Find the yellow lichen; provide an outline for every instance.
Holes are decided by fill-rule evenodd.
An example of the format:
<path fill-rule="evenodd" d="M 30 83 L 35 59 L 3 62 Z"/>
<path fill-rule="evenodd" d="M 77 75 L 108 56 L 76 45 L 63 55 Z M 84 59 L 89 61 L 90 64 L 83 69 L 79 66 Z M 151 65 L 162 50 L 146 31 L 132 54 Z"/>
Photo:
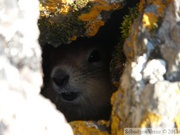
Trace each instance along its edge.
<path fill-rule="evenodd" d="M 158 16 L 151 12 L 147 13 L 146 12 L 143 16 L 142 22 L 143 24 L 142 23 L 143 28 L 148 28 L 150 30 L 155 27 L 157 27 Z"/>
<path fill-rule="evenodd" d="M 120 121 L 120 120 L 117 116 L 113 116 L 111 117 L 112 119 L 112 123 L 111 127 L 112 133 L 113 134 L 117 133 L 119 129 L 118 130 L 118 125 Z"/>
<path fill-rule="evenodd" d="M 104 126 L 108 127 L 110 126 L 110 122 L 109 121 L 101 120 L 100 120 L 96 122 L 98 123 L 96 124 L 101 125 L 106 125 Z"/>
<path fill-rule="evenodd" d="M 156 114 L 148 112 L 148 113 L 145 114 L 140 124 L 140 127 L 143 128 L 149 127 L 153 124 L 157 125 L 161 119 L 161 117 Z"/>
<path fill-rule="evenodd" d="M 73 121 L 75 122 L 71 122 L 70 124 L 73 129 L 74 135 L 108 135 L 110 134 L 106 131 L 102 131 L 99 129 L 98 128 L 96 124 L 95 125 L 93 121 Z"/>
<path fill-rule="evenodd" d="M 164 14 L 165 9 L 167 6 L 168 5 L 172 2 L 174 1 L 172 0 L 165 0 L 167 1 L 159 0 L 152 0 L 144 1 L 146 0 L 141 0 L 139 6 L 139 11 L 142 12 L 143 12 L 143 9 L 147 7 L 145 6 L 152 5 L 156 7 L 157 11 L 151 12 L 145 12 L 143 15 L 143 20 L 142 18 L 143 26 L 141 27 L 146 28 L 149 30 L 153 29 L 151 28 L 156 28 L 158 27 L 157 23 L 158 25 L 158 20 L 159 18 L 163 18 L 165 13 Z"/>
<path fill-rule="evenodd" d="M 111 98 L 111 104 L 113 104 L 111 119 L 111 131 L 112 135 L 121 135 L 121 134 L 123 135 L 124 131 L 123 133 L 123 127 L 120 127 L 120 123 L 122 123 L 121 119 L 123 118 L 123 111 L 120 110 L 123 110 L 123 102 L 122 95 L 124 95 L 124 90 L 122 89 L 120 89 L 114 93 Z"/>
<path fill-rule="evenodd" d="M 180 83 L 179 81 L 178 84 L 179 89 L 176 90 L 176 93 L 179 94 L 180 94 Z"/>
<path fill-rule="evenodd" d="M 40 2 L 39 8 L 40 12 L 40 16 L 43 17 L 45 16 L 48 17 L 52 14 L 53 15 L 63 14 L 67 14 L 70 10 L 71 9 L 70 4 L 73 2 L 70 0 L 48 0 L 48 1 L 41 3 Z"/>
<path fill-rule="evenodd" d="M 59 13 L 64 15 L 68 13 L 70 10 L 71 9 L 70 6 L 65 5 L 63 6 L 62 6 Z"/>
<path fill-rule="evenodd" d="M 174 120 L 178 129 L 180 129 L 180 112 L 175 118 Z"/>
<path fill-rule="evenodd" d="M 45 10 L 45 7 L 41 4 L 39 4 L 39 10 L 41 11 Z"/>
<path fill-rule="evenodd" d="M 73 7 L 73 11 L 78 11 L 83 8 L 86 7 L 86 6 L 89 2 L 89 0 L 75 0 L 77 1 L 73 1 L 75 2 L 70 5 Z"/>
<path fill-rule="evenodd" d="M 72 4 L 73 0 L 59 0 L 60 3 L 67 4 Z"/>

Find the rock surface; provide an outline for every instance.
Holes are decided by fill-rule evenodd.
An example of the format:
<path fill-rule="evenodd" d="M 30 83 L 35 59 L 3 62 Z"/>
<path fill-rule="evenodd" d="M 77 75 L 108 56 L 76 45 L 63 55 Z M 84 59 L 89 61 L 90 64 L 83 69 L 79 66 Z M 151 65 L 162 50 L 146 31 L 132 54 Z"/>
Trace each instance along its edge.
<path fill-rule="evenodd" d="M 72 131 L 70 127 L 67 123 L 63 115 L 57 111 L 54 106 L 50 102 L 39 95 L 41 84 L 42 86 L 41 59 L 41 52 L 40 47 L 38 43 L 38 39 L 39 31 L 37 26 L 37 22 L 39 15 L 38 5 L 38 1 L 34 0 L 20 0 L 16 1 L 8 0 L 0 0 L 0 6 L 1 4 L 0 13 L 0 135 L 61 135 L 59 134 L 68 135 L 72 135 Z"/>
<path fill-rule="evenodd" d="M 41 32 L 40 37 L 40 41 L 42 45 L 45 41 L 46 42 L 54 46 L 58 46 L 65 43 L 69 43 L 74 40 L 78 37 L 91 37 L 98 33 L 99 28 L 105 24 L 105 23 L 109 18 L 112 12 L 113 11 L 118 9 L 124 6 L 124 4 L 125 0 L 40 0 L 41 4 L 40 5 L 41 17 L 39 21 L 39 27 Z"/>
<path fill-rule="evenodd" d="M 81 135 L 88 134 L 111 134 L 115 135 L 124 134 L 124 128 L 129 127 L 148 128 L 180 128 L 180 40 L 179 42 L 180 28 L 180 4 L 179 0 L 141 0 L 139 7 L 140 14 L 131 27 L 130 34 L 124 44 L 124 51 L 127 58 L 125 69 L 123 73 L 118 91 L 113 95 L 112 99 L 113 108 L 110 122 L 105 121 L 91 122 L 77 121 L 70 123 L 75 134 Z M 41 53 L 37 40 L 38 36 L 37 22 L 38 14 L 38 9 L 34 10 L 38 5 L 37 1 L 33 0 L 20 1 L 0 0 L 0 61 L 1 59 L 0 71 L 0 135 L 15 135 L 36 134 L 51 135 L 62 134 L 69 135 L 73 134 L 71 128 L 66 122 L 63 115 L 56 111 L 54 106 L 48 101 L 38 95 L 42 81 L 41 78 L 41 61 L 40 57 Z M 61 11 L 63 14 L 67 10 L 69 5 L 65 2 Z M 74 6 L 79 9 L 81 4 Z M 87 32 L 85 27 L 82 33 Z M 90 22 L 89 20 L 84 24 L 86 25 Z M 85 1 L 84 5 L 87 5 L 87 1 Z M 75 34 L 70 34 L 70 38 Z M 93 5 L 88 11 L 93 8 Z M 68 1 L 71 3 L 75 1 Z"/>
<path fill-rule="evenodd" d="M 180 41 L 179 43 L 180 26 L 179 22 L 180 18 L 179 11 L 180 5 L 180 1 L 176 0 L 163 1 L 155 0 L 156 1 L 146 0 L 148 1 L 141 0 L 139 6 L 140 12 L 140 16 L 137 18 L 132 26 L 131 31 L 129 36 L 126 40 L 124 45 L 124 49 L 127 59 L 125 70 L 121 79 L 121 85 L 118 90 L 114 95 L 112 99 L 113 106 L 112 121 L 112 134 L 123 134 L 124 129 L 125 127 L 154 128 L 180 128 L 180 81 Z"/>

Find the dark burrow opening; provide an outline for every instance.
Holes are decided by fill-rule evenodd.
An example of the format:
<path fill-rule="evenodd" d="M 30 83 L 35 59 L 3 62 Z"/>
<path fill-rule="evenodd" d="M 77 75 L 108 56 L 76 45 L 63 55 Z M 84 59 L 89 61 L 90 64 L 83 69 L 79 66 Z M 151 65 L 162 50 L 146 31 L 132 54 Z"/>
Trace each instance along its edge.
<path fill-rule="evenodd" d="M 126 6 L 123 8 L 113 12 L 110 17 L 110 19 L 106 22 L 104 26 L 100 28 L 98 32 L 95 36 L 90 38 L 84 37 L 79 38 L 68 45 L 62 45 L 56 49 L 51 45 L 47 44 L 43 45 L 43 52 L 42 56 L 43 60 L 44 85 L 41 91 L 41 94 L 52 101 L 56 105 L 57 109 L 64 113 L 65 116 L 68 121 L 79 120 L 90 120 L 109 119 L 111 111 L 110 98 L 115 89 L 110 86 L 108 82 L 112 83 L 111 80 L 118 81 L 121 74 L 123 70 L 123 66 L 121 66 L 119 73 L 115 72 L 116 75 L 112 76 L 110 72 L 106 73 L 109 69 L 113 70 L 111 66 L 112 60 L 116 55 L 116 48 L 119 43 L 121 43 L 120 48 L 117 48 L 122 50 L 121 57 L 122 64 L 126 63 L 125 62 L 125 56 L 123 52 L 123 41 L 120 42 L 122 36 L 121 34 L 120 27 L 124 16 L 128 14 L 130 7 L 134 7 L 140 0 L 127 0 Z M 108 84 L 103 87 L 99 86 L 104 84 L 102 83 Z M 114 89 L 110 91 L 110 92 L 106 89 Z M 97 103 L 93 100 L 96 100 L 100 103 Z M 80 47 L 76 47 L 77 43 Z M 64 54 L 68 54 L 68 56 L 64 56 Z M 95 84 L 95 88 L 91 87 Z M 89 91 L 93 88 L 93 92 Z M 94 44 L 92 48 L 91 44 Z M 100 47 L 96 47 L 97 44 Z M 101 48 L 107 48 L 105 50 Z M 59 57 L 62 60 L 58 60 Z M 106 93 L 108 94 L 101 94 Z"/>

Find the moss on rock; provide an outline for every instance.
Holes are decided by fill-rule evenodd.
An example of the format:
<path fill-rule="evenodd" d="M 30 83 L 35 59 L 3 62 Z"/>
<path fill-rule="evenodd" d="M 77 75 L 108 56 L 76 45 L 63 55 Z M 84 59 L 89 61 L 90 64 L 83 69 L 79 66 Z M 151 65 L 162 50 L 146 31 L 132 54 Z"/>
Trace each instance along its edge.
<path fill-rule="evenodd" d="M 70 43 L 74 38 L 72 37 L 83 37 L 85 36 L 90 37 L 95 36 L 101 26 L 103 26 L 111 12 L 121 7 L 124 0 L 109 1 L 103 0 L 97 0 L 93 1 L 89 0 L 75 0 L 77 1 L 63 0 L 58 1 L 56 0 L 52 0 L 44 1 L 42 0 L 40 6 L 40 10 L 41 16 L 39 22 L 39 26 L 41 33 L 40 38 L 40 42 L 47 42 L 55 46 L 66 43 Z M 105 17 L 100 14 L 104 11 L 107 11 Z"/>

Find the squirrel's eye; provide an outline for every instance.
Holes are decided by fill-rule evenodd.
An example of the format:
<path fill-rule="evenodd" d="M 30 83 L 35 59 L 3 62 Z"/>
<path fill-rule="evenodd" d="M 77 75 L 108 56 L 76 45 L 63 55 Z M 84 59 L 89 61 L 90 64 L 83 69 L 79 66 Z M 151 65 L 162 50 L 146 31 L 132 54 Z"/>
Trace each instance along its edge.
<path fill-rule="evenodd" d="M 93 50 L 90 55 L 88 60 L 90 63 L 97 62 L 101 61 L 101 55 L 99 51 L 97 50 Z"/>

